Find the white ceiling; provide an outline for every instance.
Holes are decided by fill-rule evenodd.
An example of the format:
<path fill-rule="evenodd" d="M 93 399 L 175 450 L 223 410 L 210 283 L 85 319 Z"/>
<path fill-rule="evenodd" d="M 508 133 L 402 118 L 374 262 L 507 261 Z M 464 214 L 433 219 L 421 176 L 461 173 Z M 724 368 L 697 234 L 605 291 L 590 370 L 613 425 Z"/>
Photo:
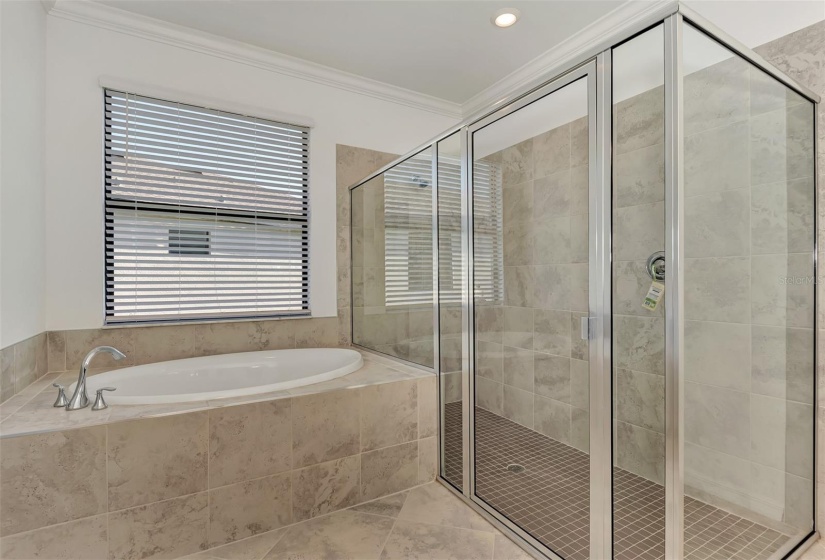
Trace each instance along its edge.
<path fill-rule="evenodd" d="M 252 0 L 101 0 L 104 4 L 237 40 L 450 101 L 461 103 L 621 4 L 623 0 L 523 1 L 431 1 L 399 0 L 395 1 L 305 0 L 256 1 Z M 511 28 L 499 29 L 490 23 L 491 14 L 503 6 L 518 8 L 523 19 Z"/>
<path fill-rule="evenodd" d="M 474 96 L 623 4 L 626 0 L 556 0 L 534 1 L 487 0 L 269 0 L 96 0 L 102 4 L 218 35 L 460 104 Z M 756 46 L 825 18 L 825 0 L 697 0 L 689 3 L 699 12 L 748 46 Z M 502 7 L 514 7 L 521 11 L 521 20 L 511 28 L 499 29 L 490 24 L 491 14 Z"/>

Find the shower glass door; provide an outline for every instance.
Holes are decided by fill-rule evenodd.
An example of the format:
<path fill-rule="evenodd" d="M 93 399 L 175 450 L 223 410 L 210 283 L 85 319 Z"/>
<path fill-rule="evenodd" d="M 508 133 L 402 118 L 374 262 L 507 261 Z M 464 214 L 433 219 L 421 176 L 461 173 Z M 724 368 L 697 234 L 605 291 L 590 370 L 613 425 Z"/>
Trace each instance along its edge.
<path fill-rule="evenodd" d="M 688 22 L 684 26 L 684 125 L 681 136 L 684 144 L 684 360 L 684 479 L 685 557 L 708 558 L 723 556 L 758 560 L 785 555 L 814 528 L 815 338 L 815 104 Z"/>
<path fill-rule="evenodd" d="M 665 296 L 664 262 L 666 242 L 665 225 L 665 159 L 664 26 L 658 25 L 613 49 L 612 148 L 613 179 L 611 207 L 612 235 L 611 282 L 612 286 L 613 478 L 613 552 L 616 559 L 656 560 L 665 556 L 666 479 L 671 475 L 666 468 L 666 437 Z"/>
<path fill-rule="evenodd" d="M 590 558 L 590 396 L 589 287 L 591 280 L 589 245 L 591 165 L 590 151 L 595 132 L 594 100 L 595 64 L 589 64 L 469 127 L 471 170 L 472 238 L 470 271 L 473 289 L 471 311 L 473 327 L 470 338 L 473 440 L 471 458 L 473 493 L 477 502 L 535 545 L 568 560 Z"/>

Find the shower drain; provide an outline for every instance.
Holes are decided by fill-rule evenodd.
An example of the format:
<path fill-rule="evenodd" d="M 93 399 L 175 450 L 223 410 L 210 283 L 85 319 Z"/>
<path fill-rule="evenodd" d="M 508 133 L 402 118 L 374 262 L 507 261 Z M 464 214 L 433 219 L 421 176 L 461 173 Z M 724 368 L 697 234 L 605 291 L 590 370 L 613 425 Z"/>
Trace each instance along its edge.
<path fill-rule="evenodd" d="M 514 473 L 522 473 L 525 469 L 526 468 L 521 465 L 517 464 L 511 464 L 507 466 L 507 470 Z"/>

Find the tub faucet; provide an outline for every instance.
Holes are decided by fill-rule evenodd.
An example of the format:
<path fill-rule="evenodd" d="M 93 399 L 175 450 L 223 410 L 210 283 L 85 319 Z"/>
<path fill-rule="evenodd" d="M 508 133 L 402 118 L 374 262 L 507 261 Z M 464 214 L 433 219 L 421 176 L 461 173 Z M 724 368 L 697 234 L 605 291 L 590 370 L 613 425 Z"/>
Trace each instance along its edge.
<path fill-rule="evenodd" d="M 75 390 L 66 407 L 66 410 L 76 410 L 84 408 L 89 405 L 89 400 L 86 391 L 86 380 L 87 370 L 91 361 L 97 353 L 105 352 L 111 354 L 116 360 L 120 360 L 126 357 L 122 352 L 110 346 L 101 346 L 93 349 L 88 353 L 84 359 L 80 368 L 78 380 Z"/>

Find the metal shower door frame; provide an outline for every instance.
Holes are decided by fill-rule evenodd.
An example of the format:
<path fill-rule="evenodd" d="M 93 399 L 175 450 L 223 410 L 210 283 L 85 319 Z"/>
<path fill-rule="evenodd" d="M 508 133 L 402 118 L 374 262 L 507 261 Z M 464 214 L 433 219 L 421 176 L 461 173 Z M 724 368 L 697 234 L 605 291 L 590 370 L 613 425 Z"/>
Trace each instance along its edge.
<path fill-rule="evenodd" d="M 433 203 L 437 209 L 438 183 L 437 156 L 438 142 L 458 132 L 461 139 L 462 265 L 466 275 L 462 289 L 462 390 L 464 446 L 462 492 L 444 479 L 440 468 L 437 478 L 443 485 L 537 557 L 560 558 L 475 496 L 474 455 L 474 304 L 472 294 L 472 133 L 540 98 L 583 77 L 588 80 L 588 113 L 590 126 L 589 277 L 589 302 L 591 322 L 590 353 L 591 557 L 599 560 L 612 557 L 612 464 L 611 277 L 612 87 L 612 49 L 657 25 L 664 25 L 665 81 L 665 237 L 668 296 L 665 300 L 666 503 L 665 540 L 666 558 L 682 558 L 684 541 L 683 511 L 684 487 L 684 356 L 684 252 L 683 132 L 684 128 L 682 34 L 687 23 L 808 100 L 819 110 L 819 96 L 787 75 L 686 6 L 677 1 L 657 5 L 641 17 L 519 87 L 498 102 L 468 118 L 349 187 L 350 192 L 424 149 L 433 148 Z M 435 373 L 440 377 L 440 307 L 438 299 L 438 261 L 433 276 L 434 285 Z M 795 559 L 819 537 L 815 530 L 779 553 Z M 438 219 L 433 217 L 433 259 L 438 260 Z M 817 153 L 818 121 L 814 118 L 814 153 Z M 817 239 L 813 243 L 814 272 L 817 276 Z M 814 171 L 814 186 L 818 190 L 821 168 Z M 442 419 L 439 413 L 438 438 L 443 438 Z M 814 208 L 814 230 L 818 228 L 818 209 Z M 439 466 L 443 460 L 443 451 L 439 442 Z M 439 408 L 443 410 L 442 395 L 439 390 Z M 352 312 L 349 325 L 352 333 L 354 317 Z M 814 344 L 814 364 L 818 362 Z M 815 428 L 813 450 L 816 457 Z M 817 509 L 814 491 L 814 517 Z"/>
<path fill-rule="evenodd" d="M 467 286 L 463 309 L 465 323 L 462 362 L 464 431 L 465 435 L 463 495 L 475 509 L 488 515 L 500 528 L 532 550 L 550 558 L 560 558 L 475 495 L 474 333 L 472 207 L 472 133 L 585 75 L 596 80 L 588 85 L 589 123 L 596 128 L 590 135 L 589 275 L 590 337 L 590 520 L 591 558 L 612 558 L 613 523 L 612 514 L 612 267 L 611 255 L 612 209 L 612 49 L 657 25 L 664 26 L 665 166 L 665 237 L 668 296 L 665 300 L 665 466 L 665 558 L 682 558 L 684 554 L 684 257 L 684 82 L 683 33 L 687 23 L 818 106 L 819 96 L 782 72 L 692 10 L 675 1 L 667 9 L 619 32 L 588 59 L 573 61 L 570 69 L 532 89 L 526 95 L 510 97 L 508 104 L 462 127 L 463 184 L 462 191 L 465 224 L 463 242 Z M 776 554 L 790 559 L 797 558 L 819 537 L 814 528 L 809 535 L 781 550 Z M 818 253 L 814 239 L 814 264 Z"/>
<path fill-rule="evenodd" d="M 610 305 L 609 228 L 604 226 L 610 215 L 610 159 L 609 155 L 610 137 L 610 56 L 608 51 L 588 60 L 539 88 L 464 128 L 464 166 L 467 181 L 462 190 L 464 227 L 466 244 L 468 297 L 464 299 L 463 360 L 463 398 L 465 429 L 464 496 L 538 552 L 550 558 L 560 557 L 477 495 L 475 485 L 475 385 L 474 381 L 475 361 L 475 304 L 471 288 L 474 284 L 473 217 L 473 135 L 488 126 L 580 80 L 586 80 L 588 129 L 588 164 L 589 206 L 588 211 L 589 259 L 589 311 L 588 315 L 590 384 L 590 490 L 591 549 L 600 551 L 600 557 L 611 557 L 612 490 L 610 425 L 610 364 L 609 355 Z"/>

